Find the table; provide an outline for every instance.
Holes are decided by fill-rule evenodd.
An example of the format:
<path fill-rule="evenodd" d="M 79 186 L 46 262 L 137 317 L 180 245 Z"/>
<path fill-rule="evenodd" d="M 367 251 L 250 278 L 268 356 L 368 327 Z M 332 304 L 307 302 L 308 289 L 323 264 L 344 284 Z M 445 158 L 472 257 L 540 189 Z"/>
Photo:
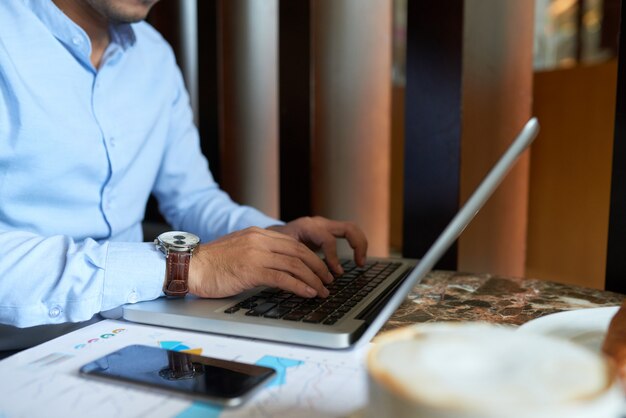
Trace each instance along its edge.
<path fill-rule="evenodd" d="M 447 271 L 433 271 L 419 284 L 415 286 L 409 297 L 394 314 L 380 332 L 415 323 L 446 321 L 481 321 L 518 326 L 530 320 L 553 313 L 568 310 L 620 305 L 626 296 L 621 294 L 542 280 L 495 276 L 488 274 L 472 274 Z"/>
<path fill-rule="evenodd" d="M 146 416 L 186 418 L 207 417 L 220 418 L 253 416 L 346 417 L 364 407 L 367 401 L 366 376 L 363 357 L 368 347 L 345 351 L 311 349 L 283 344 L 276 344 L 217 336 L 209 334 L 108 320 L 94 324 L 0 361 L 0 373 L 11 378 L 0 380 L 0 417 L 26 417 L 41 416 L 52 417 L 83 416 L 110 418 L 111 414 L 119 418 L 130 416 Z M 423 322 L 479 320 L 504 324 L 518 325 L 541 316 L 565 310 L 620 305 L 625 295 L 537 280 L 502 277 L 485 274 L 467 274 L 445 271 L 436 271 L 429 274 L 412 292 L 383 328 L 382 332 L 406 325 Z M 77 375 L 79 367 L 87 362 L 125 346 L 136 343 L 200 351 L 205 355 L 260 364 L 264 361 L 276 366 L 280 378 L 240 409 L 226 410 L 121 385 L 89 381 Z"/>

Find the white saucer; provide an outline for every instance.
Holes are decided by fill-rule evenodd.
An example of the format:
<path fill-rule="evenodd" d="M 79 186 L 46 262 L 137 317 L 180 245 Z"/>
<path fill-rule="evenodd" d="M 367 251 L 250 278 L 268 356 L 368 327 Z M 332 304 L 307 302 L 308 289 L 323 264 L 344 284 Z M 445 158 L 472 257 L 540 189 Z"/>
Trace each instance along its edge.
<path fill-rule="evenodd" d="M 521 332 L 527 332 L 538 333 L 567 339 L 582 345 L 594 351 L 600 352 L 603 341 L 610 322 L 612 318 L 620 307 L 616 306 L 614 307 L 606 307 L 582 309 L 561 312 L 544 316 L 530 321 L 520 326 L 518 330 Z"/>

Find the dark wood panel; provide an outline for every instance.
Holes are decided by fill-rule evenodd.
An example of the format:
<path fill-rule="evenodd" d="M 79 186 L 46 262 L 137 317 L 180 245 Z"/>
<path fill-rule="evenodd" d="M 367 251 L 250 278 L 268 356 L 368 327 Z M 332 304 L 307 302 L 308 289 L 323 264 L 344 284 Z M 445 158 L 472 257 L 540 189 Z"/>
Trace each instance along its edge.
<path fill-rule="evenodd" d="M 606 281 L 606 289 L 626 294 L 626 31 L 621 30 L 619 36 L 619 57 L 617 86 L 613 154 L 609 224 L 609 230 L 607 248 Z M 626 8 L 622 7 L 620 13 L 621 18 L 620 25 L 625 21 L 626 13 Z"/>
<path fill-rule="evenodd" d="M 602 6 L 603 10 L 602 13 L 601 36 L 601 46 L 610 50 L 612 55 L 616 55 L 618 50 L 619 40 L 620 10 L 621 4 L 621 0 L 604 0 Z"/>
<path fill-rule="evenodd" d="M 421 257 L 458 210 L 459 206 L 462 75 L 463 0 L 422 0 L 408 2 L 405 116 L 405 166 L 404 191 L 403 255 L 407 257 Z M 442 259 L 436 268 L 456 269 L 457 259 L 457 248 L 455 244 Z"/>
<path fill-rule="evenodd" d="M 311 86 L 310 82 L 311 78 L 311 11 L 310 0 L 279 1 L 279 124 L 280 146 L 280 215 L 282 220 L 289 221 L 299 217 L 311 214 Z"/>
<path fill-rule="evenodd" d="M 221 179 L 220 150 L 219 83 L 219 19 L 219 0 L 199 0 L 197 4 L 198 10 L 198 58 L 199 124 L 199 128 L 202 151 L 208 159 L 210 168 L 213 175 L 219 183 Z"/>
<path fill-rule="evenodd" d="M 146 19 L 152 26 L 156 28 L 172 47 L 179 63 L 181 62 L 179 58 L 182 50 L 182 41 L 180 28 L 181 28 L 180 2 L 185 0 L 171 0 L 156 3 L 151 9 Z"/>

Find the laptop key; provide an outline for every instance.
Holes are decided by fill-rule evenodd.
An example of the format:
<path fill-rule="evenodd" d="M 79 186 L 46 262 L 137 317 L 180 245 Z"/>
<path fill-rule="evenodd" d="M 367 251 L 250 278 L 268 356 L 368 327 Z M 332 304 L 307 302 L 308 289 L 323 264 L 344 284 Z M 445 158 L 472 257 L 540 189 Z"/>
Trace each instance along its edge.
<path fill-rule="evenodd" d="M 335 308 L 333 307 L 328 307 L 325 305 L 316 310 L 316 312 L 320 312 L 324 313 L 329 314 L 335 310 Z"/>
<path fill-rule="evenodd" d="M 237 306 L 243 308 L 250 309 L 255 307 L 259 305 L 254 301 L 257 299 L 253 300 L 247 299 L 234 306 Z"/>
<path fill-rule="evenodd" d="M 291 312 L 283 317 L 282 319 L 292 321 L 300 321 L 305 315 L 304 313 L 300 312 Z"/>
<path fill-rule="evenodd" d="M 291 309 L 297 307 L 299 304 L 296 302 L 290 301 L 286 301 L 281 303 L 280 304 L 281 308 L 282 307 Z"/>
<path fill-rule="evenodd" d="M 279 306 L 275 307 L 263 315 L 264 317 L 277 319 L 282 317 L 291 311 L 291 308 L 287 307 L 285 307 L 281 305 L 282 306 Z"/>
<path fill-rule="evenodd" d="M 248 316 L 260 316 L 262 315 L 276 306 L 276 304 L 272 303 L 264 303 L 246 312 L 247 317 Z"/>
<path fill-rule="evenodd" d="M 305 314 L 307 314 L 315 310 L 316 307 L 314 306 L 300 306 L 293 310 L 296 311 L 301 312 Z"/>
<path fill-rule="evenodd" d="M 336 323 L 340 318 L 332 317 L 327 317 L 322 323 L 326 325 L 332 325 Z"/>
<path fill-rule="evenodd" d="M 312 323 L 319 323 L 323 321 L 328 315 L 328 313 L 324 312 L 316 311 L 306 316 L 303 320 L 303 322 Z"/>

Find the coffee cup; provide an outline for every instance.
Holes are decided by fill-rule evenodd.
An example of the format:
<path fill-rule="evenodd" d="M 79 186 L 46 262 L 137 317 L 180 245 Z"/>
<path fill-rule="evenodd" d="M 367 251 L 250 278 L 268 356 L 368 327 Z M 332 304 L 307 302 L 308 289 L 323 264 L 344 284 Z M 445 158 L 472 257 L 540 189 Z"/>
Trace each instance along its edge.
<path fill-rule="evenodd" d="M 604 356 L 569 341 L 548 336 L 515 332 L 513 328 L 483 323 L 432 323 L 406 327 L 383 334 L 376 339 L 367 357 L 369 402 L 364 415 L 368 417 L 477 418 L 619 418 L 624 410 L 624 398 L 613 367 Z"/>

